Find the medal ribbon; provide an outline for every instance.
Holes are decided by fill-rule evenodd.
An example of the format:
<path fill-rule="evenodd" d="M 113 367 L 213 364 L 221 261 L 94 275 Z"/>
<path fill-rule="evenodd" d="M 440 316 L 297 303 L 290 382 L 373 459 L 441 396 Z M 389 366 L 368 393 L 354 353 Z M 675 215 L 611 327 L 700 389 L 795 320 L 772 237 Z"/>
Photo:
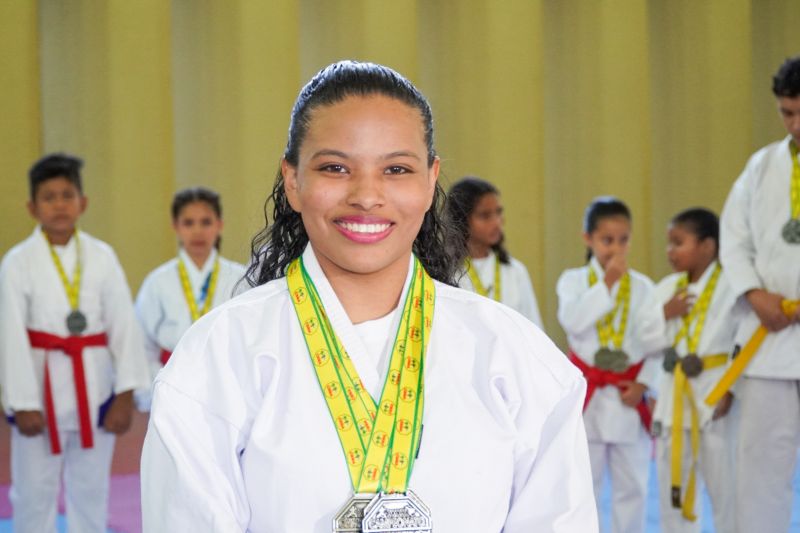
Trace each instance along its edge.
<path fill-rule="evenodd" d="M 791 204 L 791 217 L 794 219 L 800 219 L 800 161 L 798 161 L 798 148 L 794 141 L 789 142 L 790 151 L 792 158 L 793 168 L 791 180 L 790 198 Z"/>
<path fill-rule="evenodd" d="M 673 348 L 677 346 L 683 338 L 686 338 L 687 349 L 689 354 L 697 354 L 697 350 L 704 325 L 708 309 L 719 278 L 721 273 L 721 265 L 717 263 L 713 272 L 703 291 L 688 314 L 683 317 L 683 323 L 673 342 Z M 688 277 L 682 276 L 677 283 L 676 290 L 684 289 L 688 283 Z M 694 324 L 694 328 L 692 331 L 692 324 Z"/>
<path fill-rule="evenodd" d="M 301 257 L 291 263 L 287 271 L 287 281 L 292 300 L 317 378 L 340 441 L 355 493 L 406 493 L 420 439 L 424 398 L 424 355 L 430 335 L 434 308 L 435 291 L 433 281 L 415 257 L 411 286 L 406 296 L 390 360 L 388 373 L 378 405 L 370 396 L 324 311 L 321 299 L 303 264 Z"/>
<path fill-rule="evenodd" d="M 49 239 L 45 234 L 50 253 L 69 301 L 70 308 L 74 311 L 79 309 L 80 294 L 81 268 L 80 255 L 80 242 L 77 230 L 73 235 L 76 247 L 76 257 L 77 257 L 73 280 L 70 282 L 62 263 L 52 244 Z"/>
<path fill-rule="evenodd" d="M 216 289 L 219 272 L 219 256 L 215 261 L 213 269 L 206 283 L 207 287 L 203 307 L 199 310 L 196 302 L 191 284 L 186 267 L 181 258 L 178 258 L 178 269 L 181 283 L 185 298 L 190 312 L 192 323 L 196 322 L 198 319 L 209 311 L 212 305 L 214 296 Z"/>
<path fill-rule="evenodd" d="M 627 323 L 630 304 L 630 274 L 626 272 L 620 280 L 614 308 L 611 311 L 598 321 L 596 326 L 601 347 L 610 347 L 612 343 L 616 349 L 621 349 L 625 334 Z M 589 271 L 589 285 L 590 287 L 596 284 L 598 280 L 596 272 L 590 266 Z M 614 318 L 621 309 L 620 321 L 618 329 L 614 330 Z"/>
<path fill-rule="evenodd" d="M 477 293 L 488 298 L 489 294 L 488 289 L 484 286 L 480 279 L 476 270 L 472 264 L 471 260 L 468 257 L 465 262 L 467 273 L 471 282 Z M 493 294 L 493 300 L 500 302 L 501 300 L 501 287 L 500 264 L 500 259 L 495 255 L 494 281 Z"/>

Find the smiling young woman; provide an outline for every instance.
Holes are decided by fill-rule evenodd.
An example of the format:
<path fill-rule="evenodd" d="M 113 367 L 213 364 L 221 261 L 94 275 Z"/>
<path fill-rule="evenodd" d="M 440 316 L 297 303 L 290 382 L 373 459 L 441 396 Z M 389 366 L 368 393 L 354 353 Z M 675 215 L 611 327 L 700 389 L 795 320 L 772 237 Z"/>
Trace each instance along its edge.
<path fill-rule="evenodd" d="M 583 379 L 542 332 L 505 307 L 452 286 L 465 252 L 442 217 L 443 194 L 437 182 L 439 162 L 433 147 L 432 115 L 426 99 L 406 78 L 383 66 L 345 61 L 325 67 L 302 90 L 293 109 L 288 142 L 269 204 L 273 206 L 272 221 L 254 240 L 249 278 L 256 287 L 198 320 L 180 342 L 168 367 L 158 375 L 142 463 L 143 516 L 146 531 L 205 530 L 270 532 L 395 531 L 432 531 L 518 532 L 535 530 L 595 532 L 597 527 L 582 417 Z"/>

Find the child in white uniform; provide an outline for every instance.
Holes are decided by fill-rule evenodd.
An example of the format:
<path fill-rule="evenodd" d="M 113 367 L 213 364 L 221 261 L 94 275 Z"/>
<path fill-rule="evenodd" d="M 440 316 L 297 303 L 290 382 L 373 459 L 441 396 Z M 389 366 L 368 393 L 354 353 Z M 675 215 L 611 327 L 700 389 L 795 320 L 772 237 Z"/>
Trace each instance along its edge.
<path fill-rule="evenodd" d="M 432 115 L 426 100 L 409 81 L 385 66 L 345 61 L 324 68 L 301 92 L 293 109 L 288 142 L 273 192 L 274 222 L 255 240 L 251 276 L 257 287 L 210 312 L 191 327 L 156 380 L 150 421 L 142 459 L 142 501 L 146 531 L 207 531 L 298 532 L 365 531 L 411 524 L 424 530 L 520 533 L 532 531 L 591 532 L 597 529 L 581 410 L 584 381 L 543 333 L 510 308 L 450 286 L 463 257 L 442 218 L 443 191 L 437 184 L 439 161 L 433 149 Z"/>
<path fill-rule="evenodd" d="M 193 322 L 212 308 L 230 299 L 238 283 L 244 279 L 245 267 L 221 256 L 218 251 L 223 226 L 221 202 L 218 193 L 204 187 L 192 187 L 176 192 L 171 206 L 172 224 L 179 243 L 178 256 L 159 266 L 146 277 L 136 297 L 136 313 L 146 337 L 146 351 L 153 378 L 166 362 L 183 334 Z M 149 391 L 137 391 L 137 405 L 142 410 L 149 409 L 150 397 Z"/>
<path fill-rule="evenodd" d="M 507 252 L 504 245 L 503 223 L 503 210 L 498 189 L 489 182 L 476 177 L 465 177 L 452 185 L 448 193 L 447 209 L 451 220 L 464 236 L 469 256 L 462 274 L 458 281 L 461 287 L 494 299 L 511 307 L 542 328 L 543 326 L 535 294 L 526 267 Z"/>
<path fill-rule="evenodd" d="M 0 386 L 2 404 L 13 425 L 11 436 L 11 498 L 15 531 L 37 533 L 56 530 L 57 497 L 63 476 L 69 529 L 84 532 L 105 532 L 110 471 L 115 435 L 124 433 L 130 425 L 133 406 L 133 390 L 149 384 L 141 337 L 125 276 L 112 248 L 75 227 L 88 202 L 82 191 L 80 171 L 82 160 L 63 154 L 53 154 L 40 159 L 30 170 L 30 200 L 27 208 L 39 224 L 31 236 L 11 249 L 0 263 Z"/>
<path fill-rule="evenodd" d="M 612 490 L 612 531 L 619 533 L 639 533 L 644 530 L 645 502 L 651 445 L 649 427 L 651 414 L 644 398 L 645 390 L 654 388 L 657 382 L 661 351 L 665 346 L 664 319 L 651 282 L 647 277 L 629 268 L 626 259 L 631 231 L 631 215 L 624 203 L 613 197 L 595 198 L 586 210 L 583 237 L 590 256 L 587 266 L 566 270 L 557 281 L 557 292 L 559 300 L 558 318 L 566 333 L 571 351 L 570 358 L 584 372 L 588 385 L 584 418 L 588 436 L 595 491 L 598 502 L 606 469 L 610 471 Z"/>
<path fill-rule="evenodd" d="M 728 415 L 733 399 L 729 392 L 714 409 L 703 401 L 725 371 L 734 343 L 737 322 L 736 299 L 718 260 L 719 223 L 715 214 L 706 209 L 695 208 L 683 211 L 674 217 L 669 225 L 667 254 L 675 273 L 664 278 L 656 288 L 667 322 L 667 334 L 672 346 L 665 353 L 664 367 L 654 417 L 654 432 L 656 436 L 661 525 L 664 533 L 700 531 L 699 495 L 704 483 L 711 497 L 715 529 L 718 533 L 733 533 L 735 514 L 733 503 L 735 482 L 734 467 L 735 412 Z"/>

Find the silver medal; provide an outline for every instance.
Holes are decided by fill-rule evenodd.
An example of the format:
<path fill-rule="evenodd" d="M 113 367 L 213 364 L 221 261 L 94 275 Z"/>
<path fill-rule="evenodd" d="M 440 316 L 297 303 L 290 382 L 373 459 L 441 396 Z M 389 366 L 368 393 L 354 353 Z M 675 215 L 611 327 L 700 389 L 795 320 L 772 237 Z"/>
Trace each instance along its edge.
<path fill-rule="evenodd" d="M 432 533 L 432 519 L 430 509 L 410 490 L 405 494 L 400 493 L 392 494 L 381 493 L 371 501 L 364 510 L 364 516 L 362 524 L 362 533 Z"/>
<path fill-rule="evenodd" d="M 679 359 L 677 352 L 674 347 L 670 347 L 664 350 L 663 364 L 663 369 L 667 372 L 672 373 Z"/>
<path fill-rule="evenodd" d="M 800 219 L 796 218 L 792 218 L 782 227 L 782 236 L 785 241 L 790 244 L 800 244 Z"/>
<path fill-rule="evenodd" d="M 371 501 L 376 498 L 374 494 L 363 493 L 359 493 L 352 496 L 342 508 L 334 517 L 333 522 L 333 533 L 362 533 L 362 523 L 364 515 L 364 510 Z"/>
<path fill-rule="evenodd" d="M 595 355 L 595 367 L 617 373 L 625 372 L 629 365 L 629 357 L 623 350 L 614 350 L 604 347 L 598 350 Z"/>
<path fill-rule="evenodd" d="M 74 310 L 66 317 L 66 323 L 69 333 L 74 336 L 78 336 L 86 330 L 87 324 L 87 320 L 84 314 L 78 310 Z"/>

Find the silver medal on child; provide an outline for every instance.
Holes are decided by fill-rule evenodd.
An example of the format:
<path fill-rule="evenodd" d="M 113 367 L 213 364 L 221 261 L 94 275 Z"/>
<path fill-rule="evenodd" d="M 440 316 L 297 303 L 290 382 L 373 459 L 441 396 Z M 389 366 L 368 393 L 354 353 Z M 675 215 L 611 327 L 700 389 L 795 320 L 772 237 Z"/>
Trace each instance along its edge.
<path fill-rule="evenodd" d="M 792 218 L 782 227 L 782 236 L 785 241 L 790 244 L 796 244 L 800 243 L 800 219 L 796 218 Z"/>
<path fill-rule="evenodd" d="M 364 510 L 371 501 L 375 498 L 374 494 L 359 493 L 353 495 L 342 508 L 333 518 L 333 533 L 362 533 L 362 523 L 364 516 Z"/>
<path fill-rule="evenodd" d="M 87 320 L 84 314 L 80 311 L 76 309 L 69 314 L 66 319 L 66 325 L 68 330 L 71 335 L 75 336 L 79 335 L 85 331 L 87 326 Z"/>

